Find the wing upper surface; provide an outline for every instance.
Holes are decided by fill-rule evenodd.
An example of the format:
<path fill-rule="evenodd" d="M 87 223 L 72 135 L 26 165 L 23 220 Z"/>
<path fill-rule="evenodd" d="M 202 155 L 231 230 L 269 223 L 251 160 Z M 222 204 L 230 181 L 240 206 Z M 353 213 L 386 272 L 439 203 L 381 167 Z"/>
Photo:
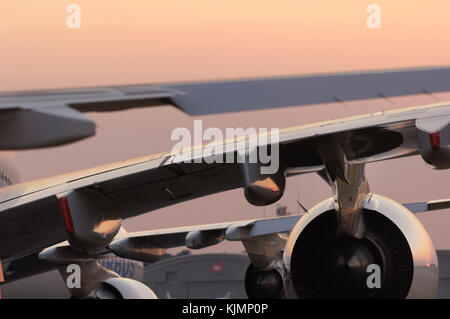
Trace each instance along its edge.
<path fill-rule="evenodd" d="M 4 258 L 22 254 L 28 254 L 65 239 L 65 231 L 57 198 L 58 194 L 90 188 L 99 190 L 115 202 L 119 208 L 121 218 L 127 218 L 196 198 L 241 187 L 242 181 L 239 163 L 211 163 L 200 153 L 200 162 L 192 164 L 189 160 L 195 159 L 196 153 L 188 152 L 188 157 L 181 160 L 170 153 L 162 153 L 42 180 L 9 186 L 0 190 L 0 257 Z M 441 104 L 432 106 L 376 113 L 362 116 L 281 130 L 279 135 L 280 155 L 286 162 L 286 172 L 311 172 L 319 170 L 322 164 L 316 148 L 323 143 L 339 143 L 348 155 L 349 161 L 369 162 L 418 154 L 415 122 L 419 120 L 446 117 L 450 114 L 450 106 Z M 192 149 L 204 151 L 215 146 L 206 145 Z M 222 155 L 227 155 L 226 147 L 222 147 L 223 151 Z M 224 144 L 235 143 L 235 140 L 228 140 Z M 248 146 L 244 145 L 241 150 L 245 151 Z M 267 142 L 258 146 L 266 146 Z M 236 153 L 236 149 L 230 151 Z"/>
<path fill-rule="evenodd" d="M 416 94 L 428 94 L 450 90 L 450 67 L 436 67 L 412 68 L 318 74 L 274 77 L 176 83 L 121 85 L 116 86 L 18 92 L 0 93 L 0 109 L 13 107 L 27 109 L 43 107 L 53 103 L 63 104 L 82 112 L 112 111 L 130 108 L 167 104 L 172 104 L 179 107 L 187 113 L 195 115 L 269 108 L 280 106 L 290 106 L 398 96 Z"/>
<path fill-rule="evenodd" d="M 450 91 L 450 67 L 398 69 L 386 70 L 308 75 L 184 83 L 147 84 L 69 89 L 0 93 L 0 134 L 9 138 L 0 140 L 0 149 L 22 149 L 44 147 L 63 144 L 95 135 L 95 123 L 78 112 L 92 112 L 115 111 L 139 107 L 149 107 L 159 105 L 171 104 L 191 115 L 209 114 L 290 106 L 294 106 L 365 99 L 382 98 L 415 94 L 429 94 L 446 91 Z"/>

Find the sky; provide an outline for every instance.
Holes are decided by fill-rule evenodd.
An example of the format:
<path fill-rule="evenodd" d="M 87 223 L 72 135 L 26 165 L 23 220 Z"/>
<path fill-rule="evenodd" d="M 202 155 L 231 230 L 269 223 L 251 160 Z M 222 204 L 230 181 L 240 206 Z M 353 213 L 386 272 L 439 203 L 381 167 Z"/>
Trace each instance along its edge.
<path fill-rule="evenodd" d="M 450 65 L 450 24 L 448 17 L 450 2 L 444 0 L 422 1 L 352 0 L 340 1 L 190 0 L 145 1 L 87 0 L 70 1 L 60 0 L 1 0 L 0 5 L 0 91 L 200 80 L 300 74 L 406 67 Z M 20 173 L 22 182 L 172 149 L 175 142 L 170 140 L 172 129 L 179 127 L 192 128 L 194 119 L 203 119 L 205 127 L 281 128 L 376 111 L 450 100 L 449 92 L 430 96 L 418 96 L 339 103 L 191 117 L 170 106 L 101 114 L 87 113 L 97 124 L 97 136 L 69 145 L 29 151 L 3 152 L 2 156 L 10 161 Z M 273 216 L 275 212 L 275 204 L 264 208 L 251 206 L 244 200 L 242 188 L 169 207 L 124 221 L 125 228 L 130 231 Z M 412 202 L 449 197 L 450 172 L 430 170 L 418 156 L 367 165 L 367 175 L 371 190 L 401 202 Z M 297 212 L 296 199 L 308 208 L 331 195 L 330 189 L 320 178 L 313 174 L 289 179 L 286 192 L 278 204 L 288 206 L 288 211 Z M 450 217 L 447 211 L 418 214 L 437 248 L 450 248 L 447 232 Z M 68 28 L 66 8 L 71 4 L 78 4 L 81 10 L 81 28 Z M 377 4 L 381 10 L 381 28 L 368 28 L 367 20 L 370 15 L 366 10 L 370 4 Z M 205 251 L 243 251 L 241 243 L 224 243 Z"/>

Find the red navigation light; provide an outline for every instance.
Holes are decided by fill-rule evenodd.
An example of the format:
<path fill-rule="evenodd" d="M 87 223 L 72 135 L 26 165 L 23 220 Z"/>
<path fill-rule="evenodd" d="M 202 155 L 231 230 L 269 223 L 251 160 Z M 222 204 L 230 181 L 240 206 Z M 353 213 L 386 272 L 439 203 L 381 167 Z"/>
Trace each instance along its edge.
<path fill-rule="evenodd" d="M 63 196 L 58 199 L 62 214 L 65 225 L 68 232 L 68 233 L 73 234 L 74 232 L 74 227 L 72 218 L 68 201 L 67 197 Z"/>
<path fill-rule="evenodd" d="M 430 144 L 433 149 L 439 149 L 441 144 L 440 143 L 440 136 L 439 132 L 429 133 Z"/>

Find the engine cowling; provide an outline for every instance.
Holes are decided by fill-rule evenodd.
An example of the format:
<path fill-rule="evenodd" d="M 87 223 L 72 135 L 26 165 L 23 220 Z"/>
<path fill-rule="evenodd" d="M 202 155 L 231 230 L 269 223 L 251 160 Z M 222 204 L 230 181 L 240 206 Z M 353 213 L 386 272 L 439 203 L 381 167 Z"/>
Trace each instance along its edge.
<path fill-rule="evenodd" d="M 290 298 L 434 298 L 437 292 L 438 278 L 438 262 L 436 253 L 429 235 L 415 216 L 402 205 L 388 198 L 371 193 L 363 203 L 363 211 L 366 228 L 364 238 L 358 239 L 337 233 L 337 220 L 332 198 L 325 200 L 314 207 L 299 220 L 289 236 L 283 257 L 284 271 L 283 277 L 286 294 Z M 368 284 L 374 265 L 379 266 L 379 282 L 375 287 Z"/>
<path fill-rule="evenodd" d="M 245 288 L 247 295 L 249 299 L 281 299 L 284 295 L 283 280 L 281 275 L 276 269 L 264 270 L 257 269 L 253 264 L 250 264 L 246 271 L 245 278 Z"/>
<path fill-rule="evenodd" d="M 66 227 L 69 243 L 74 250 L 85 252 L 93 252 L 102 250 L 112 241 L 121 228 L 121 219 L 119 209 L 115 202 L 98 190 L 93 188 L 75 190 L 58 195 L 58 199 L 62 216 Z"/>
<path fill-rule="evenodd" d="M 417 133 L 417 140 L 420 154 L 424 160 L 431 168 L 438 169 L 450 169 L 450 116 L 444 116 L 438 119 L 434 118 L 429 118 L 421 119 L 416 121 Z"/>
<path fill-rule="evenodd" d="M 94 298 L 101 299 L 159 299 L 156 295 L 149 287 L 142 283 L 138 281 L 132 279 L 126 278 L 109 278 L 102 281 L 101 286 L 96 290 L 94 294 Z"/>

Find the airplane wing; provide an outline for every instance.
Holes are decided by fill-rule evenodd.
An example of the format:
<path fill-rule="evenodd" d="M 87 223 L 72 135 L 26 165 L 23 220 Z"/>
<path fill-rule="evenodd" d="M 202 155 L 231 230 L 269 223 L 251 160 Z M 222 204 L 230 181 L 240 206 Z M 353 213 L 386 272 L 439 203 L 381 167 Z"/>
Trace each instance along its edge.
<path fill-rule="evenodd" d="M 81 112 L 97 112 L 122 110 L 131 108 L 170 104 L 191 115 L 207 114 L 312 104 L 419 94 L 428 94 L 450 90 L 450 67 L 428 68 L 402 69 L 280 77 L 185 83 L 148 84 L 36 91 L 0 93 L 0 136 L 7 137 L 0 139 L 0 149 L 24 149 L 60 145 L 95 135 L 95 123 Z"/>
<path fill-rule="evenodd" d="M 246 220 L 212 224 L 189 226 L 128 233 L 126 237 L 115 240 L 109 245 L 109 249 L 118 256 L 129 257 L 127 254 L 129 247 L 152 248 L 171 248 L 183 246 L 193 249 L 200 249 L 217 244 L 224 240 L 235 241 L 241 241 L 269 234 L 287 232 L 291 231 L 297 222 L 301 217 L 301 215 L 293 215 L 291 216 Z"/>
<path fill-rule="evenodd" d="M 113 240 L 115 233 L 110 231 L 120 225 L 120 220 L 200 197 L 241 187 L 252 192 L 254 196 L 279 196 L 284 187 L 278 183 L 277 174 L 288 175 L 319 172 L 324 168 L 318 149 L 322 146 L 339 145 L 344 151 L 349 162 L 364 163 L 420 154 L 428 164 L 441 169 L 450 168 L 450 105 L 441 104 L 377 113 L 280 130 L 278 142 L 281 169 L 264 179 L 247 184 L 245 168 L 248 164 L 210 161 L 213 156 L 225 157 L 231 154 L 235 160 L 238 152 L 248 153 L 248 145 L 240 143 L 240 138 L 193 148 L 184 153 L 182 158 L 170 152 L 147 156 L 100 167 L 40 180 L 0 188 L 0 259 L 7 262 L 38 252 L 47 247 L 70 238 L 74 239 L 73 243 L 85 248 L 97 245 L 97 240 Z M 212 155 L 211 150 L 219 144 L 223 151 Z M 260 148 L 269 146 L 271 142 L 267 140 L 258 144 Z M 102 235 L 97 238 L 93 234 Z"/>
<path fill-rule="evenodd" d="M 246 241 L 256 239 L 261 236 L 290 232 L 304 214 L 244 220 L 209 224 L 187 226 L 128 233 L 128 232 L 119 233 L 107 248 L 105 255 L 112 253 L 119 257 L 150 263 L 157 261 L 170 248 L 181 247 L 185 246 L 190 249 L 201 249 L 218 244 L 225 240 L 232 241 Z M 55 264 L 46 259 L 47 248 L 42 253 L 29 255 L 11 263 L 5 276 L 6 282 L 9 282 L 35 275 L 55 269 Z M 450 208 L 450 199 L 443 199 L 424 202 L 408 203 L 402 204 L 414 213 L 419 213 Z M 55 247 L 64 249 L 68 248 L 69 243 L 65 242 Z M 70 254 L 74 253 L 70 250 L 66 250 Z M 52 247 L 47 249 L 51 251 Z"/>
<path fill-rule="evenodd" d="M 232 241 L 243 241 L 255 239 L 261 236 L 279 233 L 287 233 L 291 231 L 302 216 L 298 215 L 245 220 L 211 224 L 178 227 L 138 232 L 127 233 L 125 237 L 116 239 L 107 247 L 111 252 L 120 257 L 144 261 L 152 261 L 154 257 L 155 249 L 161 248 L 165 249 L 184 246 L 191 249 L 199 249 L 215 245 L 225 240 Z M 450 199 L 441 199 L 432 201 L 402 204 L 414 213 L 419 213 L 450 208 Z"/>
<path fill-rule="evenodd" d="M 437 210 L 445 209 L 450 208 L 450 197 L 449 199 L 433 200 L 434 201 L 420 202 L 403 204 L 407 209 L 414 213 L 418 213 Z"/>

